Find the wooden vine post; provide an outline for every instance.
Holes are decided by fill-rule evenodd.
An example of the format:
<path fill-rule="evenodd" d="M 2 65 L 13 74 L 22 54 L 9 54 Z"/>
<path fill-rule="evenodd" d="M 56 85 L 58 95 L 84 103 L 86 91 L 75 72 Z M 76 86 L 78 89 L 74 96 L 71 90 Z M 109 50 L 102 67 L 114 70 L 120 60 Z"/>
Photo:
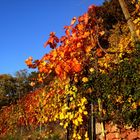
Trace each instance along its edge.
<path fill-rule="evenodd" d="M 130 30 L 131 34 L 133 40 L 136 45 L 136 48 L 139 49 L 140 49 L 140 41 L 138 35 L 136 33 L 136 27 L 131 18 L 131 16 L 128 10 L 127 4 L 126 4 L 124 0 L 118 0 L 124 15 L 126 20 L 127 20 L 127 23 Z"/>
<path fill-rule="evenodd" d="M 70 124 L 68 124 L 67 131 L 67 137 L 66 135 L 67 138 L 65 139 L 70 140 Z M 70 102 L 70 98 L 68 94 L 67 96 L 67 106 L 69 107 Z"/>
<path fill-rule="evenodd" d="M 94 115 L 93 108 L 93 102 L 91 102 L 91 112 L 90 125 L 90 140 L 96 140 L 96 119 Z"/>

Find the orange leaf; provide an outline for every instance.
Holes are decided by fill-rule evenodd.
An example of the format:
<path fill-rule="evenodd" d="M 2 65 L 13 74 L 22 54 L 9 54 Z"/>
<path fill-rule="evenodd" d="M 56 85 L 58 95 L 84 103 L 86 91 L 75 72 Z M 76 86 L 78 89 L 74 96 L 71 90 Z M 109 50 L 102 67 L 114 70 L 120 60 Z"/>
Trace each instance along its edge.
<path fill-rule="evenodd" d="M 88 31 L 84 33 L 83 38 L 85 38 L 89 36 L 90 34 L 90 32 Z"/>
<path fill-rule="evenodd" d="M 60 65 L 57 65 L 55 69 L 56 74 L 59 75 L 62 73 L 62 69 Z"/>
<path fill-rule="evenodd" d="M 68 29 L 67 28 L 65 32 L 67 36 L 70 36 L 70 30 Z"/>
<path fill-rule="evenodd" d="M 104 56 L 102 55 L 106 54 L 99 48 L 97 48 L 96 53 L 96 54 L 99 58 L 102 57 Z"/>
<path fill-rule="evenodd" d="M 76 72 L 80 72 L 81 70 L 81 65 L 80 64 L 76 64 L 73 68 L 73 71 Z"/>
<path fill-rule="evenodd" d="M 79 22 L 83 22 L 84 21 L 86 25 L 88 22 L 89 17 L 87 13 L 85 13 L 85 14 L 79 17 L 78 20 Z"/>
<path fill-rule="evenodd" d="M 84 29 L 84 26 L 82 24 L 78 24 L 77 27 L 79 31 L 80 29 L 80 31 Z"/>
<path fill-rule="evenodd" d="M 44 47 L 47 47 L 45 46 L 50 45 L 50 48 L 54 49 L 55 47 L 56 49 L 57 44 L 59 41 L 58 37 L 55 36 L 55 32 L 51 32 L 50 34 L 50 38 L 44 43 Z"/>
<path fill-rule="evenodd" d="M 71 70 L 71 67 L 68 65 L 66 65 L 64 69 L 67 73 L 68 72 Z"/>
<path fill-rule="evenodd" d="M 86 53 L 89 53 L 91 51 L 92 47 L 93 46 L 87 46 L 85 49 Z"/>
<path fill-rule="evenodd" d="M 29 58 L 25 60 L 26 65 L 28 66 L 32 65 L 32 61 L 33 59 L 34 58 L 30 57 Z"/>

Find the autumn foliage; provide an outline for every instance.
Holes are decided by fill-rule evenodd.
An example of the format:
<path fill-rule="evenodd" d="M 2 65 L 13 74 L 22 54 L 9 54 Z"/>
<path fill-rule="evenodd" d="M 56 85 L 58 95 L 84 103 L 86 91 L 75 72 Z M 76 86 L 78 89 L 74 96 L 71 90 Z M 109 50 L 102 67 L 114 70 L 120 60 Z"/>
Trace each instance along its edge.
<path fill-rule="evenodd" d="M 17 126 L 25 126 L 29 129 L 35 129 L 39 127 L 39 125 L 44 125 L 50 122 L 56 122 L 62 126 L 63 126 L 65 133 L 70 132 L 69 138 L 75 140 L 82 139 L 89 140 L 90 136 L 89 128 L 90 126 L 89 122 L 93 114 L 97 119 L 98 122 L 105 122 L 112 121 L 120 126 L 125 125 L 131 125 L 135 128 L 139 126 L 139 122 L 131 117 L 137 114 L 137 110 L 138 112 L 140 107 L 139 92 L 140 92 L 139 85 L 140 76 L 139 73 L 140 68 L 139 65 L 138 51 L 136 49 L 134 44 L 131 39 L 129 30 L 126 24 L 122 21 L 116 23 L 114 28 L 111 28 L 109 34 L 106 33 L 107 26 L 102 17 L 99 16 L 98 11 L 102 9 L 94 5 L 90 5 L 86 13 L 79 17 L 75 17 L 71 20 L 71 24 L 68 26 L 64 26 L 65 35 L 59 38 L 57 37 L 55 32 L 51 32 L 48 40 L 44 43 L 44 47 L 50 47 L 52 50 L 37 61 L 30 57 L 25 61 L 29 68 L 38 68 L 38 74 L 37 79 L 40 83 L 44 84 L 51 74 L 53 74 L 53 78 L 41 89 L 34 91 L 21 100 L 18 101 L 17 105 L 12 105 L 3 109 L 1 114 L 0 127 L 1 133 L 12 132 L 15 122 Z M 14 115 L 10 115 L 13 110 L 18 110 L 15 118 Z M 140 25 L 138 20 L 137 23 L 137 33 L 140 29 Z M 12 126 L 9 121 L 9 117 L 12 121 Z M 2 121 L 4 116 L 6 121 Z M 139 20 L 138 16 L 134 17 Z M 121 29 L 121 33 L 117 31 Z M 91 103 L 93 107 L 91 110 Z"/>
<path fill-rule="evenodd" d="M 90 54 L 93 49 L 96 53 L 98 57 L 102 57 L 103 53 L 103 49 L 101 48 L 97 45 L 98 39 L 100 37 L 103 35 L 103 29 L 97 26 L 98 22 L 96 18 L 96 6 L 93 5 L 89 7 L 88 12 L 78 18 L 74 17 L 71 22 L 71 26 L 66 26 L 64 27 L 65 31 L 65 35 L 60 38 L 56 37 L 55 33 L 53 32 L 50 33 L 50 37 L 49 38 L 44 45 L 45 47 L 48 45 L 53 49 L 50 53 L 46 54 L 41 58 L 43 59 L 33 61 L 31 56 L 26 60 L 26 64 L 31 68 L 35 68 L 37 67 L 40 73 L 44 73 L 47 75 L 51 73 L 53 71 L 55 71 L 58 76 L 62 79 L 65 79 L 70 75 L 81 72 L 84 67 L 89 63 L 90 55 Z M 59 43 L 60 43 L 59 47 L 57 47 L 58 42 Z"/>

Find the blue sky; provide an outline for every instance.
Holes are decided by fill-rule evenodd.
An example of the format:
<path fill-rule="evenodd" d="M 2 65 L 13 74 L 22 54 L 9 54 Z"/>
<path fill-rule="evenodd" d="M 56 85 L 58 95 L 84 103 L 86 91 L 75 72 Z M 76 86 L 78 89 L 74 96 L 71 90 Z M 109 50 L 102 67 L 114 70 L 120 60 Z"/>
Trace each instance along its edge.
<path fill-rule="evenodd" d="M 86 12 L 89 5 L 93 4 L 97 5 L 101 5 L 104 0 L 0 0 L 0 74 L 15 74 L 16 71 L 24 69 L 28 69 L 24 61 L 31 55 L 34 59 L 40 59 L 44 54 L 50 52 L 49 47 L 44 49 L 43 44 L 48 39 L 50 31 L 53 31 L 57 33 L 55 34 L 59 37 L 64 34 L 63 26 L 70 24 L 71 19 L 75 16 L 77 17 L 81 15 Z"/>

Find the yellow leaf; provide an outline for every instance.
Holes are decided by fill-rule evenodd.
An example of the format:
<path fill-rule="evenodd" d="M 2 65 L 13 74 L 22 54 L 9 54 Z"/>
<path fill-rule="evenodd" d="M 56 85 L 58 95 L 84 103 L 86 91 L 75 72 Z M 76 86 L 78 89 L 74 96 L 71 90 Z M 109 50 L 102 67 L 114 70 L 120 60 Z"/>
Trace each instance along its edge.
<path fill-rule="evenodd" d="M 78 134 L 78 139 L 80 140 L 81 138 L 80 134 L 79 136 Z"/>
<path fill-rule="evenodd" d="M 70 97 L 70 101 L 74 100 L 73 99 L 73 97 Z"/>
<path fill-rule="evenodd" d="M 85 137 L 86 139 L 88 136 L 88 132 L 86 130 Z"/>
<path fill-rule="evenodd" d="M 76 119 L 72 121 L 74 122 L 73 123 L 77 126 L 79 125 L 78 120 Z"/>
<path fill-rule="evenodd" d="M 133 108 L 131 109 L 136 109 L 137 107 L 137 106 L 136 102 L 133 102 L 131 106 Z"/>
<path fill-rule="evenodd" d="M 76 133 L 74 133 L 73 136 L 74 139 L 76 137 Z"/>
<path fill-rule="evenodd" d="M 63 126 L 63 123 L 61 121 L 60 125 Z"/>
<path fill-rule="evenodd" d="M 83 112 L 81 108 L 79 108 L 79 112 L 82 113 Z"/>
<path fill-rule="evenodd" d="M 92 74 L 93 73 L 95 69 L 94 68 L 90 68 L 89 70 Z"/>
<path fill-rule="evenodd" d="M 82 80 L 84 83 L 88 82 L 88 78 L 87 77 L 83 77 Z"/>
<path fill-rule="evenodd" d="M 129 103 L 131 103 L 132 99 L 132 97 L 129 97 L 128 100 Z"/>
<path fill-rule="evenodd" d="M 116 102 L 121 102 L 122 100 L 122 96 L 118 96 L 118 99 L 117 97 Z"/>
<path fill-rule="evenodd" d="M 64 114 L 62 112 L 60 115 L 60 119 L 64 119 Z"/>
<path fill-rule="evenodd" d="M 80 123 L 84 121 L 83 120 L 81 116 L 80 115 L 77 119 L 79 123 L 80 121 Z"/>
<path fill-rule="evenodd" d="M 64 125 L 65 130 L 66 129 L 68 125 L 68 123 L 67 121 Z"/>
<path fill-rule="evenodd" d="M 87 103 L 87 100 L 84 96 L 81 100 L 81 104 L 83 105 L 83 104 Z"/>
<path fill-rule="evenodd" d="M 87 115 L 89 113 L 86 111 L 84 111 L 84 115 Z"/>

